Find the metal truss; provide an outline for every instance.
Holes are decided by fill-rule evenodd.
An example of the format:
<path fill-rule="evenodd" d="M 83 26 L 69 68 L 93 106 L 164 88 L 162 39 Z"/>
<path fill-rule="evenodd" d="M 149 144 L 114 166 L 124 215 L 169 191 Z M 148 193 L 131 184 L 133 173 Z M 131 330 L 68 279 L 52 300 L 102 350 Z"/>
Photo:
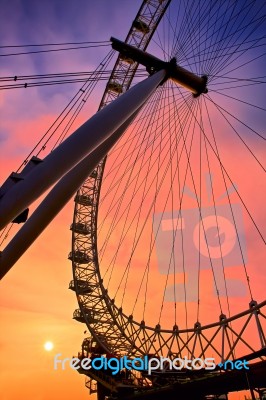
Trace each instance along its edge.
<path fill-rule="evenodd" d="M 74 317 L 79 321 L 86 323 L 93 336 L 106 351 L 127 354 L 130 350 L 130 345 L 115 322 L 116 315 L 112 312 L 111 301 L 107 300 L 107 292 L 103 286 L 99 268 L 97 248 L 97 218 L 99 197 L 106 157 L 95 169 L 78 192 L 75 198 L 75 207 L 72 228 L 72 250 L 68 257 L 72 262 L 74 281 L 70 283 L 70 288 L 75 290 L 80 309 L 74 312 Z M 142 4 L 126 38 L 126 43 L 131 44 L 142 50 L 146 49 L 159 23 L 171 0 L 145 0 Z M 119 56 L 112 71 L 99 107 L 101 109 L 121 94 L 128 90 L 138 66 L 137 63 Z"/>
<path fill-rule="evenodd" d="M 70 282 L 69 288 L 76 292 L 79 308 L 74 313 L 73 318 L 86 324 L 93 338 L 98 344 L 104 354 L 111 354 L 117 357 L 125 355 L 129 357 L 139 357 L 146 355 L 153 357 L 165 356 L 172 359 L 188 357 L 192 359 L 206 357 L 212 355 L 217 363 L 239 358 L 244 356 L 265 357 L 266 340 L 264 331 L 266 322 L 265 309 L 266 301 L 258 304 L 253 300 L 249 305 L 248 310 L 229 318 L 222 314 L 215 323 L 203 326 L 197 321 L 192 329 L 181 330 L 175 325 L 172 330 L 165 330 L 159 325 L 152 327 L 146 325 L 144 321 L 139 322 L 135 321 L 132 315 L 128 316 L 124 314 L 122 309 L 117 307 L 103 285 L 98 258 L 97 245 L 97 225 L 98 207 L 101 187 L 106 159 L 106 157 L 95 169 L 77 193 L 75 200 L 75 206 L 73 222 L 71 226 L 72 234 L 72 250 L 68 257 L 72 262 L 74 280 Z M 170 2 L 159 0 L 145 0 L 132 24 L 125 42 L 143 50 L 145 50 Z M 130 86 L 137 68 L 138 64 L 132 60 L 119 56 L 112 72 L 100 105 L 99 110 L 105 106 L 127 90 Z M 110 387 L 110 378 L 99 377 L 90 372 L 87 385 L 94 392 L 93 381 L 98 381 Z M 247 337 L 251 330 L 255 341 L 252 345 Z M 138 383 L 148 387 L 151 382 L 139 379 Z"/>

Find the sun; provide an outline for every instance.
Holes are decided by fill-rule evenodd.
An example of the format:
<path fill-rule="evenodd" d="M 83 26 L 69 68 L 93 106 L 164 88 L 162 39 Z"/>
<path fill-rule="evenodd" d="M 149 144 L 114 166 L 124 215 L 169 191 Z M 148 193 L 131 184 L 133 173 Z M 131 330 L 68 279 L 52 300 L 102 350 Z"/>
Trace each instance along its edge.
<path fill-rule="evenodd" d="M 50 351 L 54 348 L 54 344 L 50 341 L 47 341 L 46 343 L 45 341 L 44 348 L 46 351 Z"/>

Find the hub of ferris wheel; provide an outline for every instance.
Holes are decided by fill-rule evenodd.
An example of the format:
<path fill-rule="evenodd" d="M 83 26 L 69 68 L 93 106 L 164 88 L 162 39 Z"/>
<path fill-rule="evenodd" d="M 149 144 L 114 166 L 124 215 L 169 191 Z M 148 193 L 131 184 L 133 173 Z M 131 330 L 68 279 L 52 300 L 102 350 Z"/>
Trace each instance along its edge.
<path fill-rule="evenodd" d="M 167 73 L 166 79 L 162 83 L 169 79 L 173 80 L 174 82 L 192 92 L 193 96 L 197 97 L 203 93 L 208 93 L 207 84 L 207 75 L 199 76 L 178 65 L 176 58 L 172 58 L 169 62 L 164 61 L 144 51 L 130 45 L 115 38 L 111 37 L 110 41 L 112 42 L 112 48 L 120 53 L 120 57 L 130 63 L 136 62 L 146 67 L 147 71 L 152 74 L 160 70 L 165 69 Z"/>

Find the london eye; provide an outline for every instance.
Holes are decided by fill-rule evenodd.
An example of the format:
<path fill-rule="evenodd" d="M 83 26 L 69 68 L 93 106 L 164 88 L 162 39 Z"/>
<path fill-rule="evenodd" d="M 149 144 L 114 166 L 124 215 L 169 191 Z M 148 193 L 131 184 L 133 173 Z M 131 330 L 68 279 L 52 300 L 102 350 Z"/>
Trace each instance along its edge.
<path fill-rule="evenodd" d="M 77 295 L 78 308 L 74 312 L 73 318 L 86 325 L 90 334 L 84 340 L 79 357 L 101 355 L 117 357 L 166 357 L 171 359 L 188 357 L 192 360 L 213 357 L 217 363 L 244 359 L 265 363 L 265 254 L 265 92 L 265 3 L 256 1 L 176 1 L 144 0 L 125 38 L 110 38 L 111 54 L 117 57 L 99 105 L 99 112 L 124 95 L 132 87 L 136 89 L 141 81 L 159 78 L 147 99 L 114 132 L 115 142 L 108 151 L 100 149 L 111 139 L 99 145 L 96 160 L 85 173 L 86 179 L 74 196 L 74 212 L 72 226 L 72 245 L 68 257 L 72 264 L 73 278 L 68 287 Z M 126 379 L 115 380 L 98 371 L 83 371 L 92 394 L 98 381 L 98 391 L 115 397 L 124 389 L 127 396 L 149 396 L 149 391 L 160 390 L 183 381 L 185 376 L 169 374 L 167 369 L 151 376 L 134 370 Z M 247 381 L 233 390 L 247 389 L 251 383 Z M 83 99 L 90 93 L 83 88 Z"/>

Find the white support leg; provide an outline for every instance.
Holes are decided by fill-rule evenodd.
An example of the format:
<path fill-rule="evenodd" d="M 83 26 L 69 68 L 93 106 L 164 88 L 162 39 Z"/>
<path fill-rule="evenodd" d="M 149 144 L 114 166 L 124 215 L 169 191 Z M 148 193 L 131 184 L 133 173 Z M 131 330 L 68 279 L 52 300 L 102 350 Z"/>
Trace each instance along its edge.
<path fill-rule="evenodd" d="M 5 275 L 22 255 L 49 224 L 71 198 L 102 159 L 111 149 L 127 128 L 138 112 L 138 109 L 125 123 L 104 142 L 99 146 L 70 171 L 57 183 L 23 226 L 6 247 L 0 254 L 0 279 L 2 279 Z"/>
<path fill-rule="evenodd" d="M 161 70 L 152 76 L 139 83 L 107 106 L 98 112 L 78 129 L 49 155 L 42 162 L 26 175 L 24 179 L 14 185 L 11 189 L 6 192 L 0 200 L 0 207 L 1 211 L 0 220 L 0 229 L 2 229 L 50 187 L 110 136 L 137 110 L 141 107 L 165 77 L 167 71 Z"/>

